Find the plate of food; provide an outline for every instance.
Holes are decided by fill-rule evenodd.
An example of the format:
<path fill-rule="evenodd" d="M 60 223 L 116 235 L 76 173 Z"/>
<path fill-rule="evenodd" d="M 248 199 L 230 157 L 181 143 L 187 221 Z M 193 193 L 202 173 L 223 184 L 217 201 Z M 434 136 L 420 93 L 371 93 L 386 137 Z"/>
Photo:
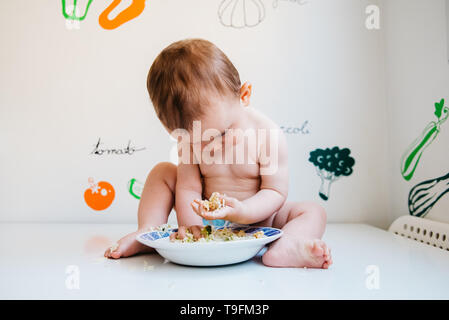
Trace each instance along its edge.
<path fill-rule="evenodd" d="M 276 240 L 282 236 L 282 230 L 268 227 L 247 226 L 241 225 L 233 225 L 221 227 L 217 227 L 210 225 L 203 226 L 201 230 L 201 237 L 197 239 L 194 238 L 192 233 L 187 229 L 185 239 L 170 239 L 170 235 L 179 229 L 165 225 L 140 234 L 135 238 L 141 243 L 155 249 L 161 256 L 174 263 L 193 266 L 214 266 L 232 264 L 248 260 L 255 256 L 265 245 Z"/>

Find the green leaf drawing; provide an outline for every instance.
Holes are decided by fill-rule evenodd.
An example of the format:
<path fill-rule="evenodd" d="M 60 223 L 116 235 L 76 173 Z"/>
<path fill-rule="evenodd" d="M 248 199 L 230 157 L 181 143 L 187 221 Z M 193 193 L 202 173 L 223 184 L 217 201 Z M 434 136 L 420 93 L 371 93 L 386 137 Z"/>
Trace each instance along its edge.
<path fill-rule="evenodd" d="M 439 103 L 437 101 L 435 104 L 435 113 L 434 113 L 438 119 L 440 119 L 444 105 L 444 99 L 441 99 Z"/>

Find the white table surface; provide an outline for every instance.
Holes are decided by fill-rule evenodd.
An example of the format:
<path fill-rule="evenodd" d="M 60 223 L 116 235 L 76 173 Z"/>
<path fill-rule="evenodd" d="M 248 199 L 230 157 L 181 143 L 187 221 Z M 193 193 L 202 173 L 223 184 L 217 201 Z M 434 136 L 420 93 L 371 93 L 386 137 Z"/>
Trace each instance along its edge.
<path fill-rule="evenodd" d="M 449 299 L 449 252 L 391 234 L 383 230 L 362 224 L 329 224 L 324 238 L 332 249 L 334 264 L 327 270 L 265 267 L 261 261 L 261 253 L 252 260 L 235 265 L 219 267 L 191 267 L 176 265 L 166 261 L 157 254 L 149 254 L 118 260 L 108 260 L 103 257 L 104 248 L 113 243 L 127 232 L 134 231 L 135 225 L 119 224 L 18 224 L 2 223 L 0 229 L 0 299 L 303 299 Z M 66 280 L 75 273 L 67 274 L 66 269 L 73 264 L 79 271 L 79 289 L 67 289 Z M 371 270 L 378 270 L 378 289 L 367 286 L 367 278 L 374 276 Z M 369 265 L 375 265 L 374 269 L 369 269 Z"/>

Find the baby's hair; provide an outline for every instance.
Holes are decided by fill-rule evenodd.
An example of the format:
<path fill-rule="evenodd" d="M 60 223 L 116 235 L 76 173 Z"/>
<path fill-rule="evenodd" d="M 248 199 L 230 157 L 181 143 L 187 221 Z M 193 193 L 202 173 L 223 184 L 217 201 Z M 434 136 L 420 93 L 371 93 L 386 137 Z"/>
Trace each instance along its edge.
<path fill-rule="evenodd" d="M 210 105 L 208 97 L 215 94 L 220 96 L 239 97 L 241 84 L 238 72 L 226 55 L 211 42 L 201 39 L 187 39 L 172 43 L 159 54 L 150 68 L 147 79 L 147 88 L 157 116 L 167 129 L 171 131 L 180 128 L 190 130 L 194 121 L 204 114 L 204 108 Z"/>

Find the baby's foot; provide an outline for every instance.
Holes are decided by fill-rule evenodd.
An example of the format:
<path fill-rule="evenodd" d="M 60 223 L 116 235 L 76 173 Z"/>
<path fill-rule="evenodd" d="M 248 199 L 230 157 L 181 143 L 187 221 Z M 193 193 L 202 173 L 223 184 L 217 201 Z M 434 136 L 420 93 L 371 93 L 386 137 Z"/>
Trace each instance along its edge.
<path fill-rule="evenodd" d="M 119 240 L 117 244 L 107 249 L 104 254 L 105 257 L 110 258 L 117 259 L 123 257 L 128 257 L 140 253 L 144 253 L 153 252 L 154 249 L 144 245 L 139 242 L 135 239 L 138 234 L 143 231 L 137 231 L 127 235 Z"/>
<path fill-rule="evenodd" d="M 262 259 L 265 265 L 273 267 L 296 267 L 319 268 L 327 269 L 332 264 L 332 260 L 330 250 L 325 243 L 325 242 L 319 239 L 289 239 L 285 237 L 275 242 L 263 256 Z"/>

